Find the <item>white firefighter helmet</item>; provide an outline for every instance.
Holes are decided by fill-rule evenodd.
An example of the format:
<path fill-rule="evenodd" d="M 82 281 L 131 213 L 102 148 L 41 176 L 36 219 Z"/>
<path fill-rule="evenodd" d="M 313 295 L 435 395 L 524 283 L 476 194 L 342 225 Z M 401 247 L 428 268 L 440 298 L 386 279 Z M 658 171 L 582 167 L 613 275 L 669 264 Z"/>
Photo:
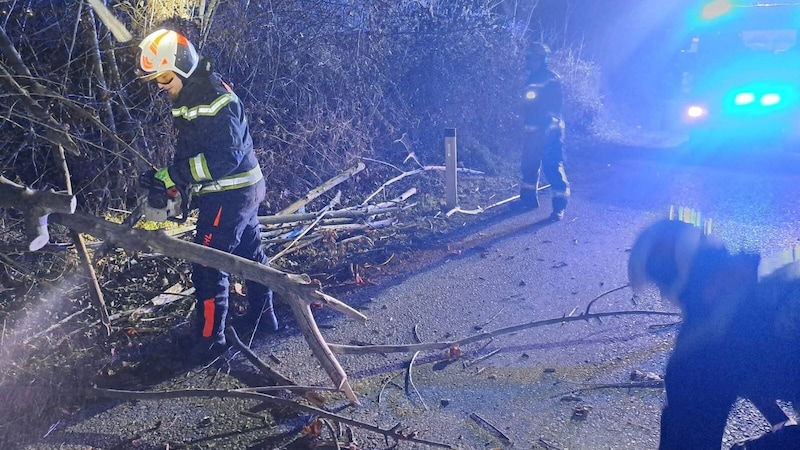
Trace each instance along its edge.
<path fill-rule="evenodd" d="M 160 29 L 153 32 L 143 39 L 139 46 L 141 50 L 140 59 L 140 67 L 147 74 L 141 77 L 144 80 L 150 80 L 155 78 L 166 71 L 172 71 L 185 78 L 189 77 L 198 66 L 199 57 L 193 45 L 186 37 L 179 33 L 171 30 Z"/>

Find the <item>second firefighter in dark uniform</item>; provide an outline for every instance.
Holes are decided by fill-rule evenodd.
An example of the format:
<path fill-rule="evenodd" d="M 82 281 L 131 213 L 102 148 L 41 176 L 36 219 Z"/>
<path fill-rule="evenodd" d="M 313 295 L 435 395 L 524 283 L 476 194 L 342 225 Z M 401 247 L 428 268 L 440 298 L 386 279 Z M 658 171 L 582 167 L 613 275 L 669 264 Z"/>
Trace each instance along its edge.
<path fill-rule="evenodd" d="M 565 126 L 562 116 L 562 88 L 560 77 L 548 68 L 547 63 L 549 48 L 543 44 L 535 43 L 527 51 L 525 65 L 529 72 L 523 96 L 523 105 L 522 110 L 524 131 L 523 154 L 521 164 L 522 180 L 520 192 L 520 202 L 523 209 L 531 209 L 539 207 L 538 192 L 541 171 L 551 185 L 552 195 L 552 212 L 550 219 L 555 221 L 563 219 L 570 192 L 570 186 L 565 172 L 563 146 Z"/>

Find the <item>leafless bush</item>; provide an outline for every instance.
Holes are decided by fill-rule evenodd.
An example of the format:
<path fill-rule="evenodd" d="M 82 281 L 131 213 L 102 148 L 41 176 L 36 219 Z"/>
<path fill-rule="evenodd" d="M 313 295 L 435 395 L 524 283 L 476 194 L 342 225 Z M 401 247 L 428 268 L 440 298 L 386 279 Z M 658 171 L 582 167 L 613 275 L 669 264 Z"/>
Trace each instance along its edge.
<path fill-rule="evenodd" d="M 82 3 L 43 0 L 26 9 L 14 2 L 5 5 L 4 29 L 33 79 L 15 71 L 7 47 L 0 59 L 9 76 L 0 75 L 7 88 L 0 100 L 0 114 L 9 119 L 0 123 L 4 139 L 0 146 L 0 168 L 28 184 L 63 186 L 63 176 L 52 163 L 51 144 L 42 139 L 43 125 L 20 104 L 21 87 L 59 122 L 66 125 L 84 154 L 68 159 L 74 187 L 86 207 L 99 212 L 109 206 L 126 206 L 137 173 L 145 168 L 167 164 L 173 141 L 166 98 L 136 79 L 137 41 L 157 26 L 166 25 L 186 33 L 230 83 L 246 104 L 255 145 L 270 184 L 269 208 L 276 209 L 366 155 L 400 165 L 407 154 L 393 142 L 407 132 L 418 156 L 426 163 L 442 163 L 442 131 L 457 127 L 462 164 L 491 172 L 498 170 L 497 160 L 508 161 L 518 145 L 517 99 L 522 74 L 518 49 L 519 33 L 512 20 L 485 0 L 435 2 L 384 0 L 356 0 L 345 2 L 319 2 L 312 0 L 236 1 L 118 2 L 114 9 L 130 26 L 136 37 L 132 43 L 118 44 Z M 567 116 L 574 126 L 583 126 L 601 106 L 597 66 L 579 59 L 579 53 L 565 49 L 554 58 L 567 86 Z M 165 22 L 156 22 L 172 9 L 175 14 Z M 380 168 L 366 173 L 380 178 Z M 113 133 L 131 147 L 114 140 Z M 34 82 L 47 89 L 33 89 Z"/>

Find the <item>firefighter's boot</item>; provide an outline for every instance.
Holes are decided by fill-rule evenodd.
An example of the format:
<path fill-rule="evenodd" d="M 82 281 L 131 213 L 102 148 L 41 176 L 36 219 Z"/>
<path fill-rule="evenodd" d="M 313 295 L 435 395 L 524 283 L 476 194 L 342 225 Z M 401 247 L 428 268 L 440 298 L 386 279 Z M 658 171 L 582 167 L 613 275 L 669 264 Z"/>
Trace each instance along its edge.
<path fill-rule="evenodd" d="M 539 207 L 538 191 L 535 184 L 527 184 L 523 183 L 520 192 L 520 196 L 519 201 L 517 204 L 517 209 L 521 211 L 527 211 L 535 209 Z"/>
<path fill-rule="evenodd" d="M 268 290 L 265 296 L 254 296 L 250 298 L 246 314 L 234 318 L 234 325 L 240 333 L 252 331 L 254 328 L 262 332 L 275 332 L 280 328 L 274 311 L 273 302 L 273 294 L 271 290 Z"/>
<path fill-rule="evenodd" d="M 552 199 L 552 204 L 553 210 L 549 218 L 550 220 L 555 222 L 563 220 L 565 212 L 566 207 L 569 199 L 565 196 L 554 196 Z"/>

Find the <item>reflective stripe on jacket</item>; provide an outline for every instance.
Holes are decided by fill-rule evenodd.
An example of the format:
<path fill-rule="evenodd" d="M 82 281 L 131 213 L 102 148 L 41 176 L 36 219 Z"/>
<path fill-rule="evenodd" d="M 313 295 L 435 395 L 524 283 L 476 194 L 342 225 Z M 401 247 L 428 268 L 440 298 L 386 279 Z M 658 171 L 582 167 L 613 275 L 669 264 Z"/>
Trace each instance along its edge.
<path fill-rule="evenodd" d="M 201 195 L 213 192 L 219 192 L 237 189 L 254 185 L 260 181 L 263 177 L 260 167 L 256 167 L 248 171 L 233 175 L 217 180 L 206 183 L 191 186 L 193 194 L 197 195 Z"/>

